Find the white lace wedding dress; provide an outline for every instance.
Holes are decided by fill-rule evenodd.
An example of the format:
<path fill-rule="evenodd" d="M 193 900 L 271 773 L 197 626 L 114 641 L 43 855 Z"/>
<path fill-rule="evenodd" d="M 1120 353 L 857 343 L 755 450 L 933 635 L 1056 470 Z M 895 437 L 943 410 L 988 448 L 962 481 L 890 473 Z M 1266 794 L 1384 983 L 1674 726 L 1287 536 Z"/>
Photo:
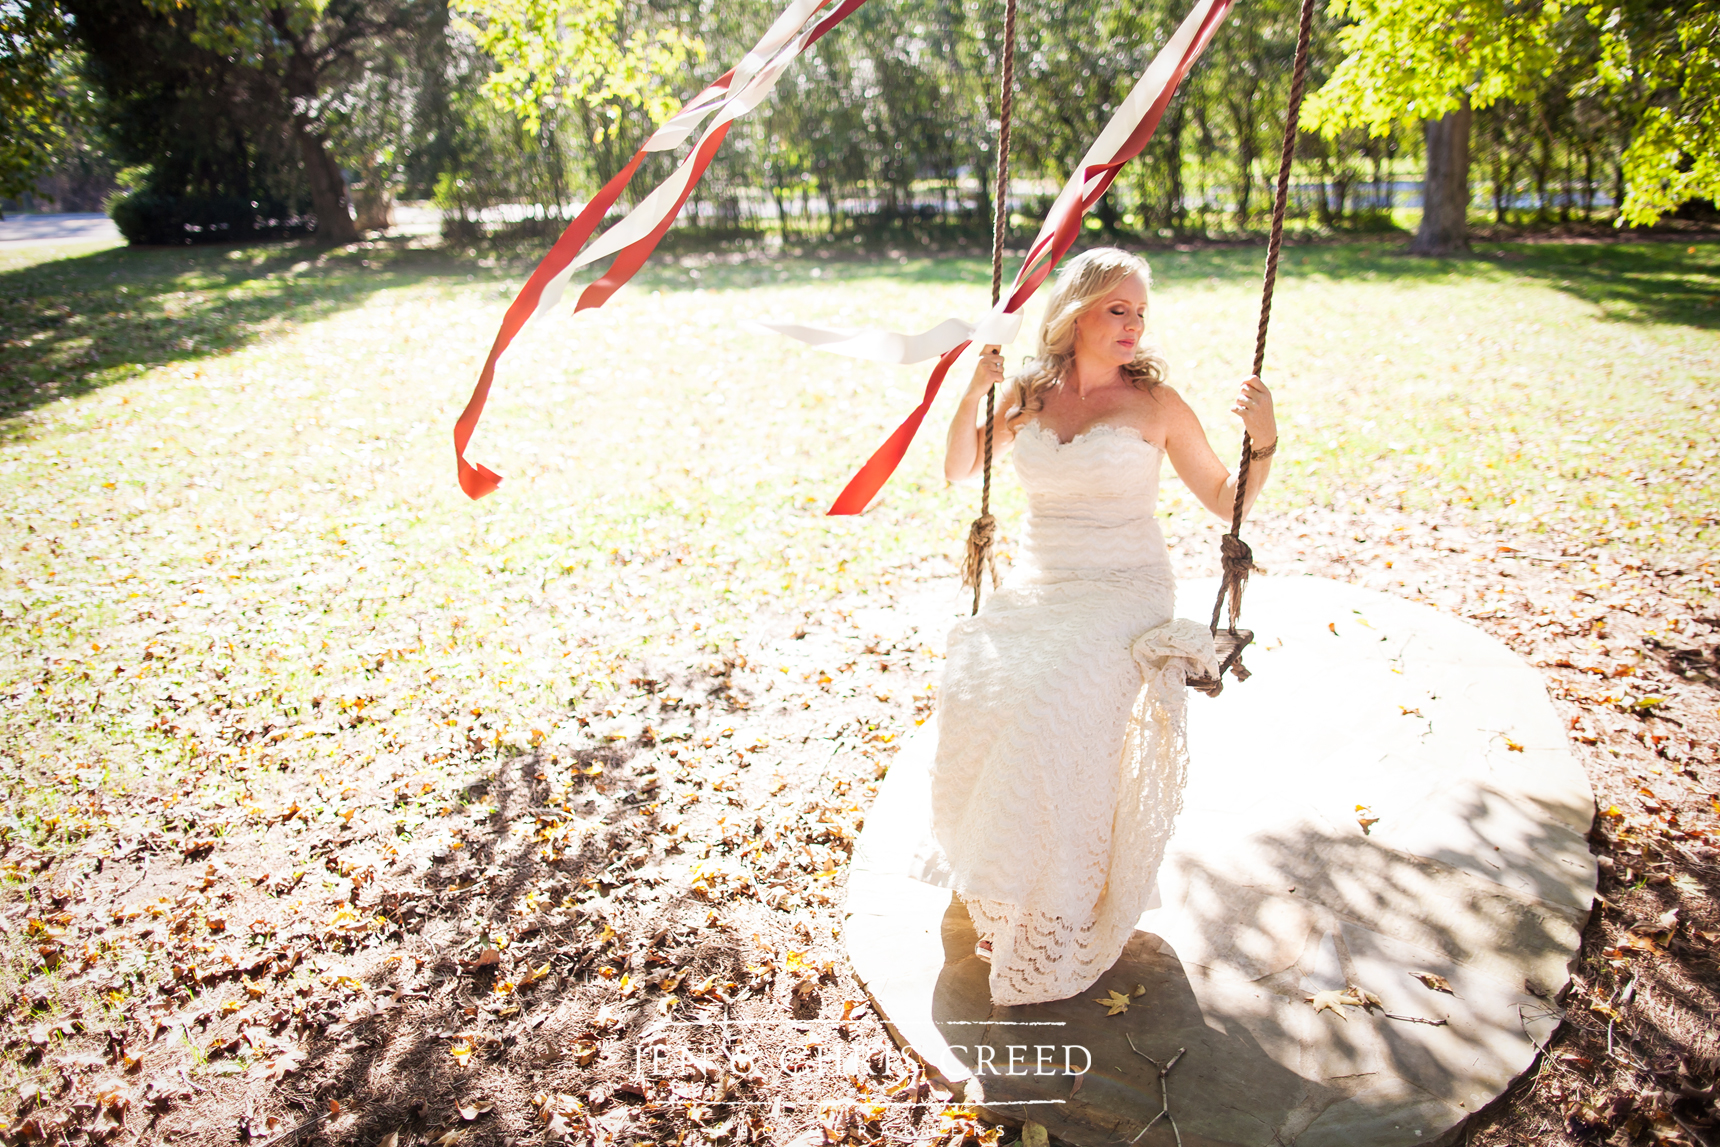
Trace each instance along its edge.
<path fill-rule="evenodd" d="M 1015 439 L 1013 462 L 1029 501 L 1017 564 L 1002 588 L 950 631 L 930 768 L 931 808 L 911 874 L 960 894 L 981 937 L 992 942 L 990 986 L 994 1004 L 1011 1005 L 1062 999 L 1088 988 L 1115 963 L 1143 910 L 1180 806 L 1187 765 L 1184 731 L 1184 675 L 1216 671 L 1211 635 L 1201 623 L 1172 619 L 1175 587 L 1155 509 L 1162 452 L 1132 429 L 1101 424 L 1062 444 L 1049 429 L 1032 422 Z"/>

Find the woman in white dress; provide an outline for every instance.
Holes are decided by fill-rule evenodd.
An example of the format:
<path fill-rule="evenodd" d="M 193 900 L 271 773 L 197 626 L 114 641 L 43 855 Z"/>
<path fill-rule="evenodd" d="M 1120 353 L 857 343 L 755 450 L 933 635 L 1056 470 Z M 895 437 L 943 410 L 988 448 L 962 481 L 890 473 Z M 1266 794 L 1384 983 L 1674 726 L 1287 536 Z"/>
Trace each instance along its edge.
<path fill-rule="evenodd" d="M 1174 583 L 1154 507 L 1164 458 L 1205 506 L 1229 522 L 1236 478 L 1217 457 L 1192 409 L 1165 381 L 1166 364 L 1145 337 L 1150 272 L 1144 260 L 1110 247 L 1085 252 L 1064 266 L 1047 306 L 1036 355 L 997 397 L 993 458 L 1010 450 L 1029 503 L 1018 560 L 1004 586 L 950 633 L 931 766 L 931 829 L 916 859 L 916 876 L 960 893 L 980 937 L 994 1004 L 1011 1005 L 1063 999 L 1091 986 L 1117 959 L 1145 905 L 1178 811 L 1185 778 L 1183 675 L 1216 670 L 1210 633 L 1201 623 L 1173 619 Z M 970 480 L 981 469 L 984 393 L 1003 380 L 1001 354 L 987 346 L 949 428 L 945 469 L 950 480 Z M 1244 509 L 1265 483 L 1277 437 L 1271 395 L 1258 378 L 1248 378 L 1233 407 L 1255 444 Z"/>

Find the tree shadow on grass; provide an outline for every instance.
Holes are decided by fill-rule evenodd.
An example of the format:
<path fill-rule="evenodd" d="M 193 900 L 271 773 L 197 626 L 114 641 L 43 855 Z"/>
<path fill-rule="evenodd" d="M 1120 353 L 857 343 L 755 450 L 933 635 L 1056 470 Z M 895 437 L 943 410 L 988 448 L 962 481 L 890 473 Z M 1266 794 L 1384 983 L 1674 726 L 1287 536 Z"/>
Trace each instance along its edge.
<path fill-rule="evenodd" d="M 1709 330 L 1720 328 L 1720 244 L 1665 243 L 1525 245 L 1489 249 L 1489 260 L 1519 276 L 1539 281 L 1594 305 L 1608 321 L 1677 325 Z"/>
<path fill-rule="evenodd" d="M 361 303 L 373 292 L 461 274 L 519 282 L 541 255 L 509 260 L 499 269 L 441 249 L 420 249 L 401 238 L 330 250 L 307 241 L 183 248 L 112 248 L 0 272 L 0 419 L 10 419 L 59 398 L 74 398 L 154 368 L 231 353 L 287 326 L 315 321 Z M 1720 324 L 1720 248 L 1712 244 L 1483 244 L 1474 258 L 1435 260 L 1409 257 L 1396 240 L 1307 244 L 1286 248 L 1279 278 L 1371 279 L 1404 284 L 1450 281 L 1451 277 L 1535 280 L 1586 300 L 1616 321 L 1678 324 L 1711 330 Z M 834 249 L 784 259 L 700 260 L 696 267 L 660 257 L 631 285 L 634 290 L 742 289 L 892 278 L 915 285 L 971 285 L 978 306 L 989 298 L 990 260 L 984 255 L 932 254 L 903 250 L 899 259 Z M 1209 282 L 1233 284 L 1259 279 L 1264 252 L 1259 245 L 1143 249 L 1159 282 L 1171 288 Z M 1018 256 L 1005 261 L 1008 275 L 1020 264 Z"/>
<path fill-rule="evenodd" d="M 674 848 L 660 848 L 666 829 L 653 755 L 634 761 L 645 743 L 632 741 L 584 748 L 542 747 L 501 759 L 460 792 L 460 802 L 487 804 L 491 814 L 457 846 L 419 854 L 365 885 L 363 912 L 383 925 L 374 939 L 346 953 L 328 953 L 319 967 L 350 967 L 366 987 L 346 1012 L 316 1011 L 317 1029 L 303 1041 L 303 1060 L 271 1097 L 267 1086 L 236 1087 L 222 1097 L 231 1108 L 242 1102 L 275 1108 L 289 1127 L 304 1126 L 296 1144 L 375 1144 L 396 1133 L 427 1143 L 455 1130 L 466 1147 L 520 1142 L 543 1134 L 534 1094 L 579 1094 L 602 1133 L 664 1140 L 666 1109 L 645 1099 L 659 1073 L 642 1073 L 637 1056 L 648 1037 L 668 1042 L 671 1071 L 693 1038 L 700 980 L 743 980 L 752 947 L 736 934 L 685 922 L 713 911 L 713 902 L 663 871 Z M 674 687 L 714 697 L 721 683 L 695 673 L 673 678 Z M 681 1001 L 662 1002 L 674 985 L 657 990 L 665 973 L 686 982 Z M 329 1098 L 338 1098 L 345 1118 L 328 1119 Z M 590 1038 L 594 1055 L 581 1056 L 576 1043 Z M 737 1015 L 766 1005 L 739 1004 Z M 641 985 L 625 991 L 624 974 Z"/>
<path fill-rule="evenodd" d="M 371 293 L 470 268 L 441 251 L 412 249 L 405 240 L 388 240 L 331 250 L 308 241 L 170 248 L 112 248 L 0 272 L 0 419 L 10 419 L 59 398 L 75 398 L 163 365 L 193 362 L 233 352 L 282 328 L 316 320 L 359 304 Z"/>
<path fill-rule="evenodd" d="M 1403 285 L 1429 284 L 1464 279 L 1494 283 L 1514 279 L 1552 287 L 1596 306 L 1607 320 L 1649 324 L 1675 324 L 1710 330 L 1720 326 L 1720 246 L 1677 243 L 1607 243 L 1479 244 L 1471 257 L 1434 259 L 1408 255 L 1400 241 L 1370 241 L 1287 246 L 1279 267 L 1280 283 L 1299 279 L 1370 280 Z M 1259 248 L 1235 247 L 1146 253 L 1158 281 L 1171 284 L 1191 283 L 1202 279 L 1232 282 L 1260 278 L 1265 253 Z"/>
<path fill-rule="evenodd" d="M 1514 279 L 1552 287 L 1596 306 L 1607 320 L 1713 329 L 1720 325 L 1720 245 L 1675 243 L 1479 243 L 1473 256 L 1436 259 L 1408 255 L 1401 238 L 1297 244 L 1285 247 L 1279 269 L 1280 285 L 1306 279 L 1428 285 L 1466 279 L 1493 284 Z M 666 289 L 733 289 L 804 285 L 815 280 L 822 284 L 885 278 L 918 285 L 972 285 L 979 306 L 989 299 L 990 261 L 987 255 L 921 254 L 904 249 L 900 261 L 873 251 L 846 251 L 838 248 L 801 257 L 704 264 L 693 269 L 668 261 L 653 264 L 635 281 L 638 287 Z M 1260 281 L 1265 255 L 1264 244 L 1145 247 L 1124 237 L 1116 243 L 1147 258 L 1156 283 L 1171 290 L 1206 283 L 1232 285 Z M 1019 253 L 1005 260 L 1006 285 L 1021 263 Z M 1096 239 L 1076 247 L 1072 253 L 1101 243 Z"/>

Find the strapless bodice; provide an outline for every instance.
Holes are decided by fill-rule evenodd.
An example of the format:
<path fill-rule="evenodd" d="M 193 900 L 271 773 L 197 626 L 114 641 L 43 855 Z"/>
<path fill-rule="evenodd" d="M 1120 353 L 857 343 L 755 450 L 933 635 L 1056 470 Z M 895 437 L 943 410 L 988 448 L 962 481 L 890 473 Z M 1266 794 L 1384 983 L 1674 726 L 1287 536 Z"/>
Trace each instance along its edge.
<path fill-rule="evenodd" d="M 1128 427 L 1100 423 L 1062 444 L 1051 429 L 1032 421 L 1018 434 L 1011 454 L 1028 503 L 1018 572 L 1029 581 L 1056 580 L 1170 565 L 1156 512 L 1156 502 L 1163 451 Z"/>

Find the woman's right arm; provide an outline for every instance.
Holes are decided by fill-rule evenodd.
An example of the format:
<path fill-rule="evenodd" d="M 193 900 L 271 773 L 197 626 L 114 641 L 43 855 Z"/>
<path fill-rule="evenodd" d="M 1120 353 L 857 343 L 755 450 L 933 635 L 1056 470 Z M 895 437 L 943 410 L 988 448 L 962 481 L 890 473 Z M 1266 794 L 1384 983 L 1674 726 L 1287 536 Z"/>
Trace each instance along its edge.
<path fill-rule="evenodd" d="M 944 469 L 946 479 L 952 482 L 968 481 L 980 474 L 983 467 L 983 414 L 985 393 L 993 386 L 997 387 L 993 423 L 993 457 L 994 463 L 1006 451 L 1014 436 L 1008 425 L 1007 416 L 1011 395 L 1003 384 L 1003 361 L 999 345 L 988 345 L 983 350 L 971 380 L 951 421 L 947 437 Z"/>

